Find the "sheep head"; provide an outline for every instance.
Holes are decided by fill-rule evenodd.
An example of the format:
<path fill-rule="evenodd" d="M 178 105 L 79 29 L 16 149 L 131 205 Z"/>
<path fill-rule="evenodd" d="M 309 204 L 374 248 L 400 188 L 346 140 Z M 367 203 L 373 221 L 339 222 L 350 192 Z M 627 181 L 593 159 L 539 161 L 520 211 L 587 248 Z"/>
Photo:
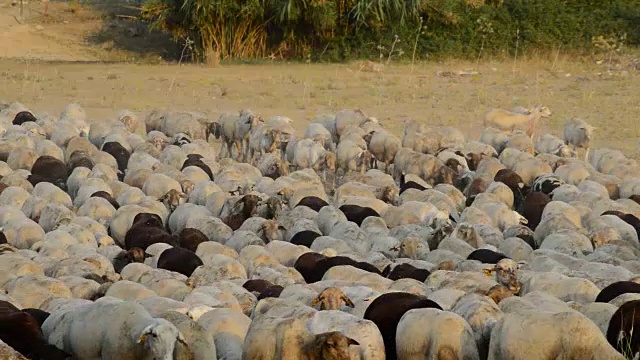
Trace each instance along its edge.
<path fill-rule="evenodd" d="M 195 184 L 191 181 L 187 179 L 185 179 L 180 182 L 181 187 L 185 196 L 184 198 L 186 198 L 186 195 L 190 194 L 193 190 L 195 188 Z"/>
<path fill-rule="evenodd" d="M 212 122 L 207 124 L 206 129 L 206 138 L 207 142 L 209 140 L 209 136 L 212 134 L 214 135 L 215 139 L 219 139 L 221 136 L 222 132 L 222 128 L 220 123 L 216 122 Z"/>
<path fill-rule="evenodd" d="M 355 306 L 351 300 L 339 289 L 335 287 L 328 287 L 323 290 L 312 302 L 312 307 L 316 307 L 320 303 L 320 310 L 339 310 L 343 301 L 347 307 L 353 307 Z"/>
<path fill-rule="evenodd" d="M 436 266 L 435 270 L 454 271 L 455 271 L 456 265 L 453 261 L 449 260 L 444 260 L 446 261 L 443 261 Z"/>
<path fill-rule="evenodd" d="M 262 223 L 260 230 L 266 240 L 266 243 L 269 243 L 270 241 L 279 240 L 280 238 L 280 232 L 281 226 L 274 220 L 267 220 Z"/>
<path fill-rule="evenodd" d="M 521 288 L 521 283 L 518 281 L 516 273 L 520 266 L 520 265 L 513 260 L 508 258 L 500 260 L 493 268 L 484 269 L 483 272 L 488 276 L 493 276 L 495 281 L 502 285 L 506 286 L 513 294 L 518 294 Z"/>
<path fill-rule="evenodd" d="M 166 202 L 168 206 L 171 211 L 175 210 L 180 203 L 180 199 L 186 199 L 187 195 L 186 194 L 175 189 L 170 189 L 165 195 L 158 199 L 158 201 L 163 202 L 163 204 L 166 200 Z"/>
<path fill-rule="evenodd" d="M 324 164 L 326 168 L 327 169 L 333 172 L 335 172 L 337 167 L 337 158 L 335 153 L 330 151 L 326 151 L 324 157 Z"/>
<path fill-rule="evenodd" d="M 589 124 L 584 123 L 579 126 L 578 125 L 578 129 L 582 131 L 586 140 L 588 141 L 592 140 L 593 136 L 593 133 L 597 128 Z"/>
<path fill-rule="evenodd" d="M 340 332 L 334 331 L 315 335 L 313 341 L 308 345 L 307 350 L 309 353 L 309 359 L 338 360 L 350 360 L 349 347 L 351 345 L 360 345 L 357 341 L 346 336 Z"/>
<path fill-rule="evenodd" d="M 168 321 L 164 319 L 155 318 L 152 324 L 143 329 L 138 338 L 137 343 L 143 346 L 153 355 L 152 357 L 156 359 L 167 359 L 171 358 L 175 348 L 176 342 L 180 342 L 184 346 L 188 347 L 188 345 L 182 334 Z"/>
<path fill-rule="evenodd" d="M 151 138 L 150 142 L 155 148 L 161 151 L 165 148 L 166 144 L 166 140 L 159 136 L 158 136 Z"/>
<path fill-rule="evenodd" d="M 541 119 L 542 118 L 550 117 L 552 114 L 551 110 L 547 107 L 545 106 L 539 105 L 530 110 L 530 113 L 534 113 L 538 115 Z"/>

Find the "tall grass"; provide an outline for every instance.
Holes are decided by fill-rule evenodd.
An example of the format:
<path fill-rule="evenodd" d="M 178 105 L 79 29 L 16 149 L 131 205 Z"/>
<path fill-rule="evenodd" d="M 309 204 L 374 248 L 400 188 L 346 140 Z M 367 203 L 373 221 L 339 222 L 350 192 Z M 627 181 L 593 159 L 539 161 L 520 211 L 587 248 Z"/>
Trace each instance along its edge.
<path fill-rule="evenodd" d="M 318 60 L 342 60 L 354 57 L 370 57 L 382 39 L 390 43 L 397 37 L 405 41 L 412 41 L 415 36 L 415 29 L 424 26 L 424 33 L 415 44 L 412 59 L 426 56 L 453 56 L 476 58 L 481 54 L 514 54 L 516 42 L 520 53 L 528 48 L 578 50 L 593 50 L 592 38 L 599 36 L 625 36 L 630 45 L 638 45 L 640 41 L 640 0 L 362 0 L 145 0 L 142 16 L 154 26 L 172 33 L 176 38 L 191 39 L 197 46 L 196 56 L 202 59 L 209 53 L 217 53 L 222 58 L 263 58 L 267 57 L 298 58 Z"/>

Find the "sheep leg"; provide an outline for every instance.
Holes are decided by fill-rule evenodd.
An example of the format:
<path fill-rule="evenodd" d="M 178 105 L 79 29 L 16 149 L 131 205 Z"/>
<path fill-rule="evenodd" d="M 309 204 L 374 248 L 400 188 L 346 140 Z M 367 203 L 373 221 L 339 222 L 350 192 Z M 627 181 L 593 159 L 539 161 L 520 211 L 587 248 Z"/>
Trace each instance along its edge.
<path fill-rule="evenodd" d="M 588 147 L 586 147 L 584 161 L 587 162 L 588 162 L 589 156 L 589 152 L 590 148 Z"/>

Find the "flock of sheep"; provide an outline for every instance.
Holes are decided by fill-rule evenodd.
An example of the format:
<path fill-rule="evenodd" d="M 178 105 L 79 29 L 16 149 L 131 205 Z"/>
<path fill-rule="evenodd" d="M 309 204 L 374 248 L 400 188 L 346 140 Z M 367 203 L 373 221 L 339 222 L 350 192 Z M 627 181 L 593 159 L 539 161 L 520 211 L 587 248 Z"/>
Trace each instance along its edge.
<path fill-rule="evenodd" d="M 80 104 L 70 103 L 59 116 L 32 113 L 20 103 L 0 104 L 0 341 L 0 354 L 4 359 L 157 360 L 184 359 L 282 359 L 287 360 L 408 359 L 559 359 L 602 360 L 632 358 L 640 352 L 640 298 L 640 165 L 614 149 L 589 149 L 595 128 L 578 118 L 564 123 L 563 139 L 537 130 L 552 113 L 544 106 L 487 111 L 479 140 L 466 139 L 456 128 L 407 122 L 400 138 L 358 109 L 317 117 L 302 134 L 296 134 L 291 118 L 277 116 L 265 120 L 248 109 L 211 119 L 200 113 L 153 111 L 144 119 L 127 110 L 107 121 L 90 121 Z"/>

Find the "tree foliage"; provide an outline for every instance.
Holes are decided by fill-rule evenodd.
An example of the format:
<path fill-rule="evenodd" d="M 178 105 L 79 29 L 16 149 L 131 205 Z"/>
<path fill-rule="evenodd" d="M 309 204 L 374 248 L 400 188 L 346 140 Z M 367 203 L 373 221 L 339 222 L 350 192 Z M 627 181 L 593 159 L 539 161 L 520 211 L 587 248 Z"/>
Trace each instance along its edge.
<path fill-rule="evenodd" d="M 327 60 L 342 60 L 352 57 L 373 57 L 380 51 L 380 43 L 389 42 L 397 36 L 407 43 L 415 43 L 417 56 L 442 56 L 475 57 L 481 52 L 492 54 L 506 54 L 514 51 L 517 42 L 520 49 L 534 48 L 592 50 L 592 39 L 600 36 L 624 38 L 628 45 L 638 45 L 640 41 L 640 0 L 146 0 L 142 13 L 143 17 L 156 27 L 172 33 L 175 37 L 194 41 L 200 58 L 213 51 L 223 58 L 263 58 L 269 56 L 292 58 L 312 57 Z"/>

